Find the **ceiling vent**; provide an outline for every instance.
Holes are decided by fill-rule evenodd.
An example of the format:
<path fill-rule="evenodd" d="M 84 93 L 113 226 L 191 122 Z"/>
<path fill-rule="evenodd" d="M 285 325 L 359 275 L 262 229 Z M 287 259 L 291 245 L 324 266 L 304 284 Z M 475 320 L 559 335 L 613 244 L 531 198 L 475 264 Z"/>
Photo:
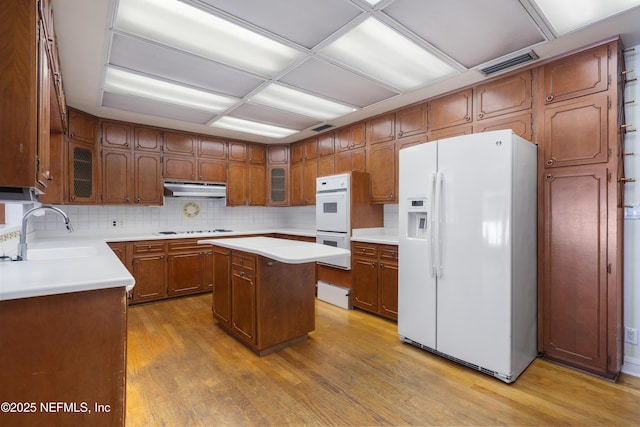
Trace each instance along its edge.
<path fill-rule="evenodd" d="M 483 73 L 488 76 L 511 68 L 522 64 L 536 60 L 539 57 L 532 51 L 531 51 L 524 54 L 517 56 L 496 64 L 487 67 L 480 70 Z"/>
<path fill-rule="evenodd" d="M 326 124 L 310 129 L 316 132 L 320 132 L 322 131 L 333 127 L 333 125 Z"/>

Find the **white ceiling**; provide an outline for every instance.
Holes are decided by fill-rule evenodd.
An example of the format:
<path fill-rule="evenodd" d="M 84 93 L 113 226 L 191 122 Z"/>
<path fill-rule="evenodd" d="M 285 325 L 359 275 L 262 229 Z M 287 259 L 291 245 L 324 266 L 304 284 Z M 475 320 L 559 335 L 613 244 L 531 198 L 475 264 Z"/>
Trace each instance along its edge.
<path fill-rule="evenodd" d="M 326 123 L 338 127 L 487 79 L 480 69 L 532 50 L 543 60 L 619 34 L 625 46 L 640 45 L 640 6 L 559 37 L 533 0 L 382 0 L 376 7 L 362 0 L 182 0 L 190 5 L 251 30 L 294 49 L 298 56 L 275 74 L 252 69 L 250 64 L 241 68 L 226 61 L 214 61 L 197 52 L 187 52 L 137 34 L 131 28 L 115 23 L 118 0 L 53 0 L 56 28 L 63 78 L 68 105 L 101 117 L 264 143 L 289 143 L 317 134 L 311 129 Z M 372 16 L 445 63 L 451 72 L 417 89 L 399 88 L 377 76 L 347 63 L 345 58 L 328 54 L 327 46 Z M 104 89 L 106 65 L 236 99 L 223 113 L 213 113 L 195 108 L 154 101 Z M 253 101 L 251 97 L 273 83 L 355 108 L 355 112 L 326 121 L 301 114 L 288 112 Z M 296 134 L 279 139 L 209 127 L 210 123 L 225 115 L 298 130 Z M 172 28 L 159 28 L 158 35 L 171 34 Z"/>

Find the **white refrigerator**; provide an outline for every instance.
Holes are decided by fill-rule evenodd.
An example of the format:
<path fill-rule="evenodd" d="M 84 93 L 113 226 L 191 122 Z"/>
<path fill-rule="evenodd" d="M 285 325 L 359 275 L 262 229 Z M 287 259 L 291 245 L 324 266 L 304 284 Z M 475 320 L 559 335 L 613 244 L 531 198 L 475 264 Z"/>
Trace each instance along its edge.
<path fill-rule="evenodd" d="M 537 149 L 535 145 L 506 130 L 461 136 L 430 142 L 399 150 L 399 255 L 398 330 L 401 340 L 486 373 L 506 382 L 513 382 L 537 355 L 536 229 L 537 213 Z"/>

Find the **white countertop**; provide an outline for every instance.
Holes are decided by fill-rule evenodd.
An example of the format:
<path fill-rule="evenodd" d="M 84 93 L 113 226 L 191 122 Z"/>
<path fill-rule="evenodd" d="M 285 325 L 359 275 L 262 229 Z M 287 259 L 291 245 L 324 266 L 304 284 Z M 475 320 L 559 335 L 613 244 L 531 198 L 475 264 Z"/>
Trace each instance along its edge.
<path fill-rule="evenodd" d="M 133 277 L 106 243 L 104 239 L 91 238 L 57 239 L 35 240 L 28 243 L 28 250 L 40 251 L 40 257 L 45 257 L 50 259 L 36 259 L 36 254 L 29 260 L 29 251 L 25 261 L 0 262 L 0 300 L 6 300 L 109 288 L 125 286 L 128 291 L 134 288 L 135 281 Z"/>
<path fill-rule="evenodd" d="M 399 238 L 398 229 L 396 228 L 387 228 L 378 227 L 374 228 L 367 228 L 353 229 L 351 239 L 352 242 L 360 242 L 381 244 L 398 245 Z"/>
<path fill-rule="evenodd" d="M 345 249 L 314 243 L 283 239 L 264 237 L 246 237 L 244 238 L 216 239 L 209 239 L 199 240 L 198 243 L 203 244 L 210 244 L 231 249 L 239 250 L 259 255 L 285 263 L 293 264 L 297 264 L 320 261 L 326 261 L 332 258 L 341 256 L 350 255 L 350 251 Z"/>

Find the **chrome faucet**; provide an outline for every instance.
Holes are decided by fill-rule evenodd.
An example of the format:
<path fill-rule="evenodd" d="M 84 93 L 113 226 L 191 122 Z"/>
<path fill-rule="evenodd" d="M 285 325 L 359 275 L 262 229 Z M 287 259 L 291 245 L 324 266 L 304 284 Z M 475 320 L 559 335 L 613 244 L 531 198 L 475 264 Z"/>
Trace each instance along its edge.
<path fill-rule="evenodd" d="M 66 227 L 69 232 L 73 231 L 68 215 L 60 209 L 52 206 L 46 205 L 41 206 L 33 208 L 24 213 L 22 220 L 21 226 L 21 230 L 19 240 L 17 261 L 26 260 L 27 258 L 27 244 L 26 242 L 27 226 L 28 219 L 36 212 L 40 210 L 50 210 L 55 212 L 62 216 L 64 222 Z"/>

